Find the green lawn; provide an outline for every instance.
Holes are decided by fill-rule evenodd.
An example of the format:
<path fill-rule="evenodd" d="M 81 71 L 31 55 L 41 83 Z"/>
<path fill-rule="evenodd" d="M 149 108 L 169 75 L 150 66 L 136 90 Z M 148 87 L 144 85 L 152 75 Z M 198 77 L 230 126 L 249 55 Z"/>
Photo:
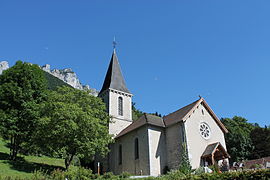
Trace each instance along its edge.
<path fill-rule="evenodd" d="M 36 170 L 40 170 L 49 172 L 53 170 L 54 169 L 60 168 L 64 168 L 64 161 L 63 159 L 59 159 L 47 157 L 45 156 L 41 157 L 33 156 L 24 156 L 20 155 L 19 160 L 18 160 L 14 162 L 9 160 L 9 148 L 6 147 L 6 143 L 1 138 L 0 140 L 0 176 L 3 177 L 7 176 L 16 177 L 30 177 L 34 174 L 31 174 Z"/>

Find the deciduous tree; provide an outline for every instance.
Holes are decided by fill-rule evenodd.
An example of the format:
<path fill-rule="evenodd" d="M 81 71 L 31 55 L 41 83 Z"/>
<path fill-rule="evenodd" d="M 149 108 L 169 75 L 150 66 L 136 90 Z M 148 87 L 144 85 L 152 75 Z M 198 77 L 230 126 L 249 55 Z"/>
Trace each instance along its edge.
<path fill-rule="evenodd" d="M 253 159 L 256 159 L 270 156 L 270 129 L 266 127 L 265 128 L 257 127 L 251 131 L 251 139 L 254 146 L 254 149 L 251 155 L 252 160 Z"/>
<path fill-rule="evenodd" d="M 101 99 L 93 96 L 86 92 L 67 87 L 60 87 L 55 91 L 51 91 L 48 101 L 44 105 L 44 117 L 40 119 L 39 125 L 40 129 L 36 133 L 36 140 L 41 148 L 42 151 L 51 154 L 57 154 L 64 158 L 65 158 L 66 169 L 68 169 L 73 158 L 75 156 L 86 159 L 92 159 L 97 152 L 100 154 L 105 155 L 108 151 L 108 144 L 113 141 L 108 132 L 109 116 L 105 110 L 105 106 Z"/>
<path fill-rule="evenodd" d="M 7 70 L 6 69 L 0 77 L 0 131 L 3 138 L 10 141 L 10 156 L 13 161 L 16 157 L 18 152 L 23 150 L 23 143 L 27 142 L 31 137 L 36 128 L 36 123 L 39 118 L 40 112 L 40 105 L 45 99 L 46 95 L 47 83 L 42 70 L 36 65 L 20 61 L 17 61 L 15 65 Z"/>
<path fill-rule="evenodd" d="M 248 123 L 246 119 L 241 117 L 235 116 L 232 119 L 228 118 L 222 118 L 221 120 L 224 125 L 225 125 L 229 132 L 229 133 L 225 134 L 225 137 L 227 149 L 231 157 L 231 163 L 237 161 L 244 160 L 249 158 L 254 148 L 250 137 L 250 133 L 254 127 L 252 124 Z"/>

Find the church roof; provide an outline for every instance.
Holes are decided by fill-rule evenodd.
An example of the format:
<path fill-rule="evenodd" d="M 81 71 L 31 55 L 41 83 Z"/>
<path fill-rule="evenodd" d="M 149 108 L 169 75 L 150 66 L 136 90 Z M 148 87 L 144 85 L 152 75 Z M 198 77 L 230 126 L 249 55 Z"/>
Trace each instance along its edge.
<path fill-rule="evenodd" d="M 176 111 L 167 115 L 168 116 L 164 116 L 164 121 L 166 126 L 168 126 L 179 122 L 183 120 L 183 119 L 186 115 L 187 114 L 189 113 L 198 102 L 199 100 L 200 102 L 200 99 L 196 101 Z"/>
<path fill-rule="evenodd" d="M 150 125 L 152 125 L 160 127 L 165 127 L 165 125 L 162 118 L 157 116 L 144 113 L 144 115 L 139 118 L 139 119 L 135 121 L 122 131 L 114 138 L 117 138 L 126 134 L 134 130 L 147 124 Z"/>
<path fill-rule="evenodd" d="M 206 109 L 213 118 L 218 125 L 224 133 L 228 133 L 228 131 L 226 128 L 215 114 L 208 104 L 206 102 L 201 96 L 200 99 L 178 110 L 168 115 L 163 117 L 166 127 L 177 123 L 183 121 L 188 117 L 190 116 L 193 111 L 198 105 L 202 103 L 205 107 Z"/>
<path fill-rule="evenodd" d="M 124 92 L 129 93 L 130 93 L 126 86 L 125 81 L 122 74 L 120 66 L 115 50 L 114 49 L 111 59 L 106 75 L 102 88 L 100 92 L 101 93 L 106 90 L 110 88 Z"/>
<path fill-rule="evenodd" d="M 222 143 L 216 142 L 217 143 L 210 144 L 207 146 L 201 157 L 204 157 L 202 158 L 213 155 L 216 151 L 219 151 L 219 153 L 227 158 L 230 158 L 230 156 L 225 149 L 221 144 Z"/>
<path fill-rule="evenodd" d="M 157 116 L 144 113 L 144 115 L 139 118 L 139 119 L 135 121 L 119 133 L 115 138 L 117 138 L 126 134 L 130 132 L 147 124 L 156 126 L 161 127 L 167 127 L 185 120 L 186 118 L 190 116 L 193 111 L 199 104 L 203 104 L 205 108 L 213 118 L 217 124 L 225 134 L 229 131 L 226 128 L 212 110 L 203 98 L 200 98 L 200 99 L 176 111 L 162 118 Z"/>
<path fill-rule="evenodd" d="M 219 144 L 219 142 L 218 142 L 208 145 L 202 155 L 202 157 L 203 157 L 207 156 L 212 155 L 212 154 L 218 146 Z"/>

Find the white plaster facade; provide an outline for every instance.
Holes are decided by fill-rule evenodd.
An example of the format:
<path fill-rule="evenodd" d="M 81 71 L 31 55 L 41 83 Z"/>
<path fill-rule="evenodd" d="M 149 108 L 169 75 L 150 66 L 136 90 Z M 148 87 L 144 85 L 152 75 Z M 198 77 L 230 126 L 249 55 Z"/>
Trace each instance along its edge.
<path fill-rule="evenodd" d="M 224 135 L 222 131 L 208 111 L 203 104 L 199 104 L 192 113 L 185 121 L 186 136 L 188 151 L 190 159 L 190 162 L 193 168 L 197 168 L 204 165 L 201 159 L 201 155 L 202 155 L 207 145 L 218 142 L 220 142 L 225 149 L 226 149 L 226 147 Z M 207 123 L 210 128 L 211 132 L 211 135 L 209 139 L 204 139 L 200 134 L 199 128 L 201 122 Z"/>
<path fill-rule="evenodd" d="M 205 158 L 212 157 L 212 163 L 216 162 L 213 159 L 216 149 L 214 149 L 208 154 L 209 148 L 216 144 L 215 148 L 222 146 L 222 155 L 229 157 L 226 151 L 226 146 L 224 136 L 228 131 L 207 104 L 203 98 L 202 98 L 162 118 L 145 114 L 136 121 L 132 121 L 132 94 L 126 89 L 125 84 L 116 55 L 114 51 L 101 93 L 99 95 L 106 104 L 108 113 L 112 118 L 112 122 L 109 123 L 109 133 L 114 135 L 115 143 L 110 145 L 110 152 L 103 162 L 104 171 L 111 171 L 116 174 L 124 172 L 128 172 L 134 175 L 148 175 L 157 176 L 163 174 L 167 170 L 178 169 L 181 162 L 181 154 L 187 151 L 192 168 L 194 169 L 204 165 Z M 207 124 L 212 134 L 206 138 L 202 137 L 200 130 L 201 123 Z M 119 97 L 122 98 L 123 113 L 119 115 Z M 135 138 L 138 140 L 138 146 L 136 146 Z M 137 158 L 135 154 L 136 150 L 139 153 Z M 121 82 L 110 82 L 119 80 Z"/>
<path fill-rule="evenodd" d="M 115 143 L 116 144 L 113 144 L 112 150 L 110 154 L 111 159 L 110 160 L 110 171 L 115 172 L 113 173 L 119 174 L 123 172 L 128 172 L 132 174 L 143 175 L 148 175 L 150 174 L 149 157 L 149 145 L 148 147 L 149 142 L 148 133 L 147 134 L 148 129 L 145 125 L 144 127 L 139 128 L 128 134 L 117 139 Z M 135 143 L 134 143 L 136 138 L 138 138 L 139 146 L 139 158 L 135 160 Z M 122 164 L 119 164 L 119 145 L 123 146 L 122 147 Z"/>
<path fill-rule="evenodd" d="M 109 125 L 109 133 L 115 136 L 119 134 L 119 132 L 126 128 L 128 126 L 132 123 L 132 94 L 122 92 L 118 90 L 110 89 L 107 90 L 100 95 L 99 95 L 103 100 L 106 104 L 108 113 L 110 114 L 111 118 L 111 122 Z M 123 100 L 123 114 L 121 115 L 119 114 L 118 109 L 119 108 L 118 99 L 120 96 Z"/>

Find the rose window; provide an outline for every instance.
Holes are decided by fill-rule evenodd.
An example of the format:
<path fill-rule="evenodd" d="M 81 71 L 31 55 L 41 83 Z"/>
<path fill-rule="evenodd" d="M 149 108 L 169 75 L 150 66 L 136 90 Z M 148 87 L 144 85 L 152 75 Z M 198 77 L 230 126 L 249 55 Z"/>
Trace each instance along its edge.
<path fill-rule="evenodd" d="M 210 127 L 209 128 L 208 124 L 204 123 L 201 123 L 200 126 L 200 135 L 205 139 L 209 139 L 211 134 Z"/>

